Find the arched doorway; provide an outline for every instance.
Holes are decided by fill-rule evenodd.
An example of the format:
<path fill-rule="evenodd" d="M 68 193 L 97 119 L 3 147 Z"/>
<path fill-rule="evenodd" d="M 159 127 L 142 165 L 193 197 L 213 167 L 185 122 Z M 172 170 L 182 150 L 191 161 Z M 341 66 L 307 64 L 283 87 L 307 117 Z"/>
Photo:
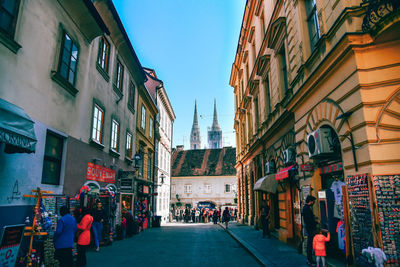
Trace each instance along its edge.
<path fill-rule="evenodd" d="M 342 187 L 345 186 L 343 167 L 341 143 L 338 135 L 333 127 L 329 124 L 322 124 L 317 130 L 320 138 L 318 144 L 327 148 L 320 147 L 315 149 L 320 149 L 321 153 L 310 158 L 314 161 L 314 166 L 318 167 L 320 176 L 320 180 L 316 187 L 318 191 L 318 195 L 317 199 L 320 223 L 321 228 L 330 232 L 331 236 L 331 241 L 326 243 L 327 253 L 328 257 L 333 257 L 345 262 L 345 248 L 343 231 L 338 233 L 337 230 L 341 224 L 344 224 L 344 208 Z M 309 153 L 313 151 L 313 145 L 309 137 L 308 142 Z"/>

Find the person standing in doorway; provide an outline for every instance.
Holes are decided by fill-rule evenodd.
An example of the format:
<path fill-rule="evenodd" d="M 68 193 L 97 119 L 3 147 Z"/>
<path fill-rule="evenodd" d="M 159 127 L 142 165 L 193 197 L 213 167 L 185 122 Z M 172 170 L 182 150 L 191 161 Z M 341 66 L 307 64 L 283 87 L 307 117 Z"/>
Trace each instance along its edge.
<path fill-rule="evenodd" d="M 314 216 L 312 208 L 315 202 L 316 198 L 310 195 L 306 197 L 306 203 L 303 208 L 302 213 L 303 218 L 304 220 L 307 237 L 307 264 L 314 267 L 316 262 L 313 259 L 313 237 L 314 239 L 317 223 L 317 222 Z"/>
<path fill-rule="evenodd" d="M 102 238 L 103 225 L 105 218 L 105 214 L 104 210 L 100 201 L 97 201 L 95 210 L 93 212 L 93 230 L 94 238 L 96 249 L 96 251 L 99 251 L 99 245 Z"/>
<path fill-rule="evenodd" d="M 56 230 L 54 236 L 55 257 L 59 262 L 61 267 L 68 267 L 73 266 L 73 258 L 72 251 L 74 239 L 75 234 L 77 230 L 77 225 L 76 221 L 74 217 L 70 215 L 68 208 L 65 206 L 60 207 L 60 213 L 61 217 L 58 221 Z"/>
<path fill-rule="evenodd" d="M 77 239 L 77 259 L 76 266 L 79 267 L 85 267 L 86 265 L 86 253 L 87 249 L 89 246 L 91 238 L 90 237 L 90 230 L 93 222 L 93 218 L 90 214 L 88 208 L 84 207 L 81 212 L 82 218 L 80 222 L 77 227 L 80 233 Z"/>
<path fill-rule="evenodd" d="M 270 233 L 269 224 L 270 213 L 270 209 L 269 205 L 265 202 L 264 201 L 260 211 L 260 213 L 261 221 L 263 233 L 262 232 L 262 237 L 265 238 L 265 236 L 271 237 Z"/>

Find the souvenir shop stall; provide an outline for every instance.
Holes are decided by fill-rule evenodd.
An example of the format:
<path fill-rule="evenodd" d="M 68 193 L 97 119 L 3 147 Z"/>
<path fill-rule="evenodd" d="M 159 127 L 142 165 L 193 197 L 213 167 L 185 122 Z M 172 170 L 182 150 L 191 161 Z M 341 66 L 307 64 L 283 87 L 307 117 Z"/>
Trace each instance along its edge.
<path fill-rule="evenodd" d="M 385 259 L 385 266 L 390 267 L 399 266 L 400 228 L 400 175 L 372 176 L 368 174 L 360 174 L 346 177 L 346 189 L 343 196 L 344 201 L 348 204 L 348 212 L 345 211 L 345 216 L 351 225 L 351 237 L 346 233 L 346 240 L 351 239 L 351 243 L 346 241 L 346 250 L 351 250 L 355 266 L 375 266 L 379 258 Z"/>
<path fill-rule="evenodd" d="M 384 175 L 380 176 L 372 176 L 372 183 L 373 187 L 372 190 L 373 196 L 376 201 L 376 208 L 375 213 L 378 236 L 377 236 L 379 245 L 383 250 L 387 258 L 386 266 L 391 267 L 400 266 L 400 175 Z"/>
<path fill-rule="evenodd" d="M 75 206 L 74 209 L 79 208 L 84 206 L 92 210 L 97 209 L 96 203 L 101 201 L 106 218 L 103 223 L 103 235 L 100 242 L 100 245 L 108 245 L 112 243 L 114 234 L 114 230 L 116 225 L 116 209 L 117 205 L 116 201 L 117 197 L 117 189 L 114 184 L 109 184 L 102 188 L 100 186 L 96 181 L 87 181 L 82 187 L 79 194 L 75 199 L 80 201 L 73 202 Z"/>
<path fill-rule="evenodd" d="M 149 207 L 150 199 L 150 190 L 149 186 L 142 183 L 138 182 L 137 189 L 137 198 L 135 202 L 135 215 L 137 218 L 139 226 L 139 231 L 140 231 L 144 230 L 151 226 L 149 224 L 150 211 Z"/>
<path fill-rule="evenodd" d="M 22 243 L 18 259 L 15 266 L 44 266 L 57 266 L 59 265 L 58 261 L 54 259 L 54 250 L 53 237 L 57 226 L 57 222 L 60 216 L 59 211 L 60 207 L 65 205 L 68 206 L 70 200 L 65 196 L 52 194 L 52 191 L 44 191 L 38 188 L 30 191 L 33 193 L 30 195 L 25 195 L 24 197 L 36 199 L 36 203 L 31 217 L 27 217 L 25 223 L 25 238 Z"/>

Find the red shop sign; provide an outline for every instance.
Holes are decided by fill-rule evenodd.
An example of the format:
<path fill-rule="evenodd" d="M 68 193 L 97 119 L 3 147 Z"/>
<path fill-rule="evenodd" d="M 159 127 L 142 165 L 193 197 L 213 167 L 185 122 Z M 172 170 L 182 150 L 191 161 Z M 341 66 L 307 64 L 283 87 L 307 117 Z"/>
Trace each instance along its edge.
<path fill-rule="evenodd" d="M 148 194 L 149 192 L 149 186 L 143 186 L 143 192 L 144 194 Z"/>
<path fill-rule="evenodd" d="M 93 180 L 101 182 L 111 183 L 115 183 L 116 171 L 105 167 L 88 162 L 87 165 L 87 180 Z"/>
<path fill-rule="evenodd" d="M 314 169 L 312 164 L 308 163 L 304 164 L 301 164 L 300 166 L 300 170 L 303 171 L 313 171 L 313 169 Z"/>

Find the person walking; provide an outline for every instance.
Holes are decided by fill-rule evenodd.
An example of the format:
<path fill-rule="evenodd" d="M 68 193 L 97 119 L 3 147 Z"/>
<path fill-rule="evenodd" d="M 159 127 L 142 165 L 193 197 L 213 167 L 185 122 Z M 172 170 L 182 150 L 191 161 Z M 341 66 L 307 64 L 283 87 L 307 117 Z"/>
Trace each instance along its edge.
<path fill-rule="evenodd" d="M 322 266 L 325 267 L 325 263 L 326 251 L 325 242 L 329 242 L 330 240 L 330 234 L 328 230 L 327 235 L 327 237 L 326 238 L 324 234 L 323 236 L 323 232 L 320 228 L 319 230 L 319 234 L 316 234 L 313 240 L 313 247 L 315 254 L 317 267 L 319 267 L 320 258 L 322 262 Z"/>
<path fill-rule="evenodd" d="M 54 236 L 53 240 L 55 249 L 55 257 L 59 262 L 61 267 L 68 267 L 73 266 L 73 256 L 72 251 L 74 239 L 75 234 L 77 230 L 77 225 L 76 221 L 74 217 L 70 215 L 69 210 L 66 206 L 62 206 L 59 211 L 61 216 L 57 223 L 57 227 Z"/>
<path fill-rule="evenodd" d="M 106 216 L 105 217 L 105 212 L 103 208 L 102 207 L 102 203 L 99 201 L 96 202 L 96 207 L 93 211 L 93 230 L 94 238 L 96 249 L 96 251 L 99 251 L 99 246 L 101 239 L 102 241 L 103 224 Z"/>
<path fill-rule="evenodd" d="M 212 223 L 217 224 L 218 220 L 218 211 L 216 208 L 213 212 L 213 217 L 212 215 L 213 221 L 214 222 Z"/>
<path fill-rule="evenodd" d="M 265 202 L 263 202 L 263 204 L 261 208 L 260 213 L 262 228 L 262 237 L 265 238 L 265 236 L 271 237 L 270 233 L 269 224 L 270 213 L 270 209 L 269 205 Z"/>
<path fill-rule="evenodd" d="M 86 265 L 86 251 L 90 243 L 91 238 L 90 235 L 90 230 L 93 222 L 93 218 L 90 214 L 88 208 L 84 207 L 81 212 L 82 218 L 80 222 L 77 227 L 80 233 L 77 239 L 77 259 L 76 266 L 79 267 L 85 267 Z"/>
<path fill-rule="evenodd" d="M 228 207 L 227 206 L 223 212 L 222 216 L 222 220 L 225 224 L 227 230 L 228 229 L 228 225 L 230 220 L 230 216 Z"/>
<path fill-rule="evenodd" d="M 306 197 L 306 203 L 303 208 L 302 213 L 305 225 L 306 233 L 308 237 L 307 240 L 307 264 L 311 266 L 315 266 L 315 262 L 312 255 L 313 255 L 312 250 L 313 240 L 315 233 L 317 223 L 312 210 L 312 206 L 314 205 L 316 198 L 310 195 Z"/>

